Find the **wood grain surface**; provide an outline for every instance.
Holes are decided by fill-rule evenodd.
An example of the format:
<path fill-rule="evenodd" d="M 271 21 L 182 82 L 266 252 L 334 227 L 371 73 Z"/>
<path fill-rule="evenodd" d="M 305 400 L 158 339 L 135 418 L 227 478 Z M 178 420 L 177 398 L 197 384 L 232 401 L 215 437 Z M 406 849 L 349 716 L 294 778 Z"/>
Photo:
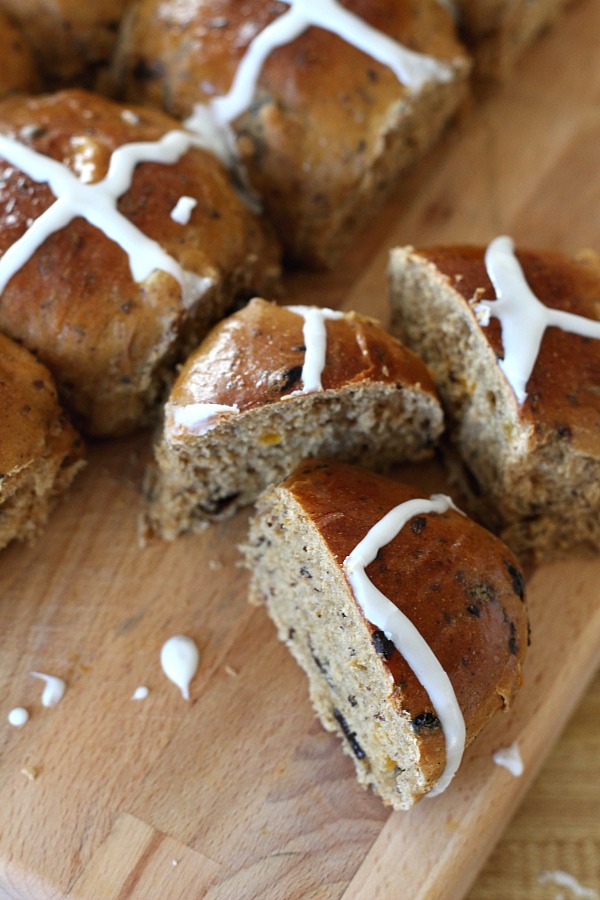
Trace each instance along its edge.
<path fill-rule="evenodd" d="M 11 546 L 0 559 L 0 616 L 3 640 L 0 675 L 0 898 L 27 898 L 207 898 L 225 900 L 276 898 L 429 900 L 569 897 L 569 889 L 538 881 L 544 871 L 564 870 L 600 893 L 600 680 L 594 676 L 600 661 L 600 560 L 573 560 L 538 568 L 529 584 L 533 637 L 523 690 L 510 713 L 499 717 L 468 751 L 460 772 L 448 792 L 405 813 L 391 813 L 355 783 L 352 764 L 314 719 L 302 674 L 276 636 L 263 610 L 249 607 L 237 546 L 245 537 L 246 513 L 197 537 L 137 547 L 140 486 L 150 441 L 145 433 L 131 440 L 90 446 L 88 465 L 34 547 Z M 412 175 L 335 272 L 320 276 L 298 273 L 288 278 L 287 300 L 357 309 L 387 319 L 386 270 L 389 247 L 400 243 L 483 242 L 500 233 L 511 233 L 519 243 L 573 250 L 600 245 L 600 0 L 582 0 L 534 47 L 507 84 L 490 90 Z M 161 673 L 158 656 L 163 642 L 177 632 L 191 635 L 203 657 L 187 703 Z M 32 669 L 59 675 L 69 684 L 63 702 L 44 710 Z M 493 750 L 518 740 L 526 772 L 518 779 L 491 761 Z M 31 720 L 22 730 L 9 727 L 5 715 L 17 704 L 29 708 Z M 141 683 L 151 689 L 146 701 L 130 699 Z"/>

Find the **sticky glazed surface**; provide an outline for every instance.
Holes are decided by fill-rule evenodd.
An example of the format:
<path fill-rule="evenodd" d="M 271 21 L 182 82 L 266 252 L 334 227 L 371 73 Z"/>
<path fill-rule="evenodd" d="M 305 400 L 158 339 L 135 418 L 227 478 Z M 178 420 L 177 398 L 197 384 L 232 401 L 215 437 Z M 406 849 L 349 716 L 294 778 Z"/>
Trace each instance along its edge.
<path fill-rule="evenodd" d="M 302 388 L 302 368 L 306 353 L 302 317 L 271 302 L 255 298 L 242 310 L 217 325 L 199 348 L 185 363 L 171 393 L 169 406 L 203 402 L 237 406 L 240 412 L 270 403 Z M 371 319 L 351 313 L 340 319 L 326 321 L 327 343 L 326 362 L 322 377 L 323 390 L 338 390 L 344 386 L 374 381 L 405 386 L 418 386 L 435 397 L 436 391 L 431 377 L 421 360 Z"/>
<path fill-rule="evenodd" d="M 0 327 L 38 353 L 56 377 L 60 392 L 88 430 L 101 434 L 126 432 L 147 420 L 150 408 L 160 390 L 165 368 L 205 333 L 212 322 L 225 312 L 237 294 L 273 287 L 278 276 L 277 251 L 265 234 L 257 217 L 248 210 L 230 185 L 226 171 L 213 156 L 194 147 L 173 164 L 143 162 L 135 168 L 131 186 L 118 201 L 118 210 L 145 235 L 159 243 L 183 269 L 210 280 L 204 296 L 190 309 L 185 309 L 179 284 L 173 276 L 156 270 L 142 283 L 134 282 L 127 257 L 120 245 L 80 216 L 46 239 L 9 281 L 0 299 Z M 98 183 L 106 174 L 112 151 L 126 143 L 157 140 L 180 125 L 158 110 L 135 110 L 83 91 L 73 90 L 31 99 L 9 99 L 0 105 L 0 132 L 64 164 L 85 183 Z M 3 165 L 1 186 L 0 251 L 5 252 L 56 199 L 47 184 L 33 182 L 13 165 Z M 182 195 L 191 195 L 198 201 L 186 226 L 175 222 L 169 215 Z M 181 343 L 185 327 L 187 347 Z"/>
<path fill-rule="evenodd" d="M 532 443 L 541 443 L 557 435 L 581 452 L 600 455 L 600 341 L 581 336 L 551 326 L 545 331 L 537 360 L 527 386 L 527 397 L 517 413 L 525 426 L 533 425 Z M 577 261 L 557 252 L 518 249 L 516 254 L 532 291 L 546 306 L 567 311 L 596 321 L 600 320 L 600 260 L 590 254 Z M 496 296 L 484 263 L 484 248 L 462 247 L 420 248 L 418 255 L 434 264 L 437 270 L 448 278 L 453 289 L 464 298 L 467 304 L 475 298 L 493 300 Z M 496 356 L 502 358 L 503 350 L 500 321 L 492 316 L 488 326 L 481 329 Z"/>
<path fill-rule="evenodd" d="M 410 618 L 435 653 L 453 684 L 471 739 L 496 709 L 510 704 L 519 685 L 527 643 L 527 618 L 524 600 L 524 581 L 517 559 L 501 541 L 472 520 L 451 509 L 445 513 L 417 517 L 380 551 L 377 560 L 367 568 L 367 575 L 376 587 Z M 284 485 L 308 515 L 339 566 L 371 528 L 394 506 L 421 495 L 415 489 L 352 465 L 312 461 L 299 468 Z M 398 652 L 394 650 L 384 661 L 394 683 L 401 686 L 403 707 L 414 716 L 434 713 L 426 693 Z"/>
<path fill-rule="evenodd" d="M 235 0 L 200 0 L 192 5 L 154 0 L 142 0 L 128 17 L 126 36 L 122 48 L 124 69 L 132 87 L 175 115 L 190 115 L 194 104 L 227 93 L 232 83 L 239 63 L 252 39 L 274 20 L 290 9 L 287 3 L 250 0 L 242 5 Z M 406 93 L 397 78 L 382 65 L 336 35 L 322 29 L 312 27 L 295 40 L 274 50 L 266 61 L 258 81 L 258 91 L 275 97 L 288 109 L 308 108 L 310 117 L 324 125 L 327 114 L 336 111 L 336 128 L 350 126 L 356 139 L 361 133 L 359 114 L 351 115 L 353 101 L 358 101 L 363 109 L 368 98 L 360 97 L 365 75 L 371 67 L 367 80 L 389 93 L 387 99 Z M 371 25 L 411 49 L 449 62 L 463 55 L 463 49 L 456 39 L 448 14 L 439 3 L 391 2 L 387 0 L 348 0 L 341 4 Z M 337 107 L 340 99 L 345 101 L 341 110 Z"/>
<path fill-rule="evenodd" d="M 447 62 L 456 61 L 454 84 L 427 84 L 416 98 L 402 85 L 392 71 L 336 35 L 313 26 L 295 40 L 274 50 L 263 65 L 251 108 L 234 122 L 240 156 L 271 217 L 277 222 L 290 257 L 315 265 L 327 263 L 330 251 L 369 214 L 369 204 L 384 195 L 400 171 L 431 143 L 462 97 L 469 64 L 455 36 L 452 19 L 437 0 L 395 2 L 354 0 L 343 5 L 406 47 Z M 175 116 L 189 116 L 195 105 L 228 92 L 239 63 L 251 40 L 268 24 L 290 8 L 287 4 L 205 0 L 190 8 L 174 2 L 146 0 L 134 8 L 121 35 L 116 68 L 124 96 L 162 106 Z"/>

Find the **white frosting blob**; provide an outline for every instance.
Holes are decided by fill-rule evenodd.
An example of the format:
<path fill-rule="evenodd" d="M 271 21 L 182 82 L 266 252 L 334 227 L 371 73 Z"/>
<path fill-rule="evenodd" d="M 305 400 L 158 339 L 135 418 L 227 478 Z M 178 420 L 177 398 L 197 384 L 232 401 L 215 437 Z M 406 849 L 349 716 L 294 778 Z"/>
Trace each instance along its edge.
<path fill-rule="evenodd" d="M 136 701 L 143 700 L 147 698 L 149 694 L 149 689 L 145 686 L 140 686 L 135 689 L 131 699 Z"/>
<path fill-rule="evenodd" d="M 504 359 L 498 362 L 521 405 L 527 397 L 527 383 L 535 365 L 546 328 L 553 326 L 569 332 L 600 340 L 600 322 L 557 309 L 546 307 L 531 290 L 515 253 L 514 241 L 508 236 L 499 236 L 490 243 L 485 253 L 485 264 L 496 294 L 497 300 L 482 300 L 473 306 L 473 310 L 480 324 L 484 327 L 489 323 L 489 315 L 498 318 L 501 324 Z"/>
<path fill-rule="evenodd" d="M 143 233 L 118 210 L 117 201 L 130 188 L 136 166 L 144 162 L 174 164 L 192 147 L 199 144 L 198 136 L 181 130 L 172 130 L 156 141 L 129 143 L 116 148 L 111 155 L 107 174 L 100 182 L 85 183 L 65 165 L 5 135 L 0 135 L 0 156 L 38 183 L 46 183 L 56 198 L 55 202 L 38 217 L 21 237 L 7 249 L 0 259 L 0 294 L 14 275 L 20 270 L 48 237 L 66 226 L 76 217 L 81 216 L 120 246 L 127 255 L 132 276 L 135 282 L 144 282 L 156 269 L 172 275 L 181 286 L 183 306 L 190 307 L 212 284 L 212 280 L 185 271 L 158 243 Z M 85 178 L 85 165 L 80 174 Z"/>
<path fill-rule="evenodd" d="M 181 196 L 177 202 L 170 215 L 171 219 L 179 224 L 184 225 L 188 224 L 193 210 L 197 205 L 198 201 L 192 197 L 186 196 Z"/>
<path fill-rule="evenodd" d="M 446 747 L 446 766 L 437 783 L 427 796 L 435 796 L 447 788 L 459 767 L 464 752 L 466 732 L 464 719 L 450 680 L 434 653 L 412 622 L 370 581 L 365 570 L 375 559 L 379 550 L 393 539 L 411 518 L 419 514 L 442 513 L 451 508 L 460 512 L 449 497 L 436 493 L 429 499 L 413 499 L 396 506 L 375 525 L 344 561 L 343 568 L 357 602 L 367 620 L 384 633 L 402 655 L 429 696 L 444 732 Z"/>
<path fill-rule="evenodd" d="M 50 707 L 58 704 L 62 699 L 65 693 L 67 685 L 64 680 L 58 677 L 38 672 L 33 672 L 30 674 L 34 677 L 45 681 L 45 686 L 43 690 L 41 701 L 44 707 Z"/>
<path fill-rule="evenodd" d="M 165 642 L 161 650 L 160 658 L 162 668 L 166 676 L 176 685 L 180 688 L 183 698 L 189 700 L 189 686 L 197 670 L 200 659 L 199 651 L 194 641 L 189 637 L 181 635 L 175 635 Z"/>
<path fill-rule="evenodd" d="M 217 426 L 221 418 L 239 412 L 237 405 L 228 405 L 212 403 L 192 403 L 182 406 L 169 403 L 168 410 L 168 429 L 171 434 L 190 434 L 201 436 Z"/>
<path fill-rule="evenodd" d="M 288 310 L 304 318 L 303 331 L 303 337 L 305 348 L 305 357 L 301 377 L 303 388 L 287 396 L 292 396 L 302 393 L 308 393 L 317 392 L 322 390 L 321 376 L 325 366 L 327 345 L 326 320 L 343 319 L 344 313 L 326 308 L 299 306 L 288 306 Z"/>
<path fill-rule="evenodd" d="M 505 768 L 515 777 L 519 777 L 523 774 L 524 766 L 517 742 L 513 742 L 510 746 L 499 749 L 493 753 L 492 758 L 496 764 Z"/>
<path fill-rule="evenodd" d="M 311 26 L 319 27 L 333 33 L 392 70 L 400 82 L 416 93 L 429 81 L 449 82 L 453 76 L 452 65 L 409 49 L 375 28 L 334 0 L 283 0 L 291 8 L 272 21 L 251 40 L 237 68 L 231 88 L 225 95 L 213 99 L 207 104 L 197 104 L 192 115 L 185 122 L 186 127 L 197 132 L 210 148 L 226 162 L 235 156 L 235 144 L 229 125 L 250 106 L 260 73 L 267 58 L 277 48 L 293 41 Z"/>
<path fill-rule="evenodd" d="M 15 727 L 22 727 L 29 721 L 29 713 L 24 707 L 16 707 L 9 712 L 7 718 L 9 724 Z"/>

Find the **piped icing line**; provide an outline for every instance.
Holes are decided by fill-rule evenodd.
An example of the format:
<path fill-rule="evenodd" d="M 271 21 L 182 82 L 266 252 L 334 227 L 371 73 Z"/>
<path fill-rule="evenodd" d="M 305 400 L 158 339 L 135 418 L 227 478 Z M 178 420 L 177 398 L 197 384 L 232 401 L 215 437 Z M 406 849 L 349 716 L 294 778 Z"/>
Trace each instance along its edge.
<path fill-rule="evenodd" d="M 486 327 L 490 316 L 498 318 L 501 324 L 504 359 L 498 362 L 521 405 L 527 397 L 527 384 L 536 363 L 545 330 L 551 326 L 589 338 L 600 339 L 600 322 L 562 310 L 548 307 L 540 301 L 530 288 L 523 270 L 516 256 L 514 240 L 506 236 L 499 236 L 490 243 L 485 252 L 485 265 L 496 294 L 496 300 L 482 299 L 472 307 L 481 326 Z"/>
<path fill-rule="evenodd" d="M 460 512 L 448 495 L 434 494 L 428 499 L 418 498 L 407 501 L 395 507 L 376 523 L 343 562 L 343 569 L 354 596 L 366 619 L 385 634 L 404 658 L 428 694 L 443 729 L 446 747 L 446 763 L 443 773 L 428 796 L 438 795 L 447 788 L 459 767 L 464 751 L 466 735 L 465 722 L 450 679 L 430 647 L 413 623 L 371 582 L 365 570 L 375 559 L 380 549 L 394 539 L 411 518 L 417 515 L 433 513 L 441 514 L 450 509 Z"/>
<path fill-rule="evenodd" d="M 170 403 L 168 408 L 169 428 L 172 436 L 190 434 L 200 436 L 215 428 L 222 418 L 239 412 L 239 408 L 236 404 L 230 405 L 211 403 L 192 403 L 185 405 L 178 405 Z"/>
<path fill-rule="evenodd" d="M 153 142 L 135 142 L 120 146 L 112 153 L 106 177 L 95 183 L 83 183 L 66 165 L 33 149 L 11 137 L 0 135 L 0 157 L 38 183 L 46 183 L 56 199 L 4 253 L 0 259 L 0 293 L 46 239 L 69 224 L 76 217 L 81 216 L 121 247 L 127 255 L 132 276 L 135 282 L 142 282 L 158 269 L 173 276 L 181 286 L 183 306 L 190 307 L 211 284 L 212 280 L 186 271 L 155 241 L 143 233 L 118 210 L 117 201 L 131 186 L 135 168 L 142 162 L 174 164 L 193 146 L 198 144 L 197 136 L 175 129 Z"/>
<path fill-rule="evenodd" d="M 327 308 L 300 306 L 288 306 L 287 309 L 303 318 L 303 337 L 305 349 L 305 356 L 301 374 L 302 388 L 288 396 L 322 391 L 322 374 L 325 367 L 327 346 L 326 320 L 344 319 L 344 313 Z"/>
<path fill-rule="evenodd" d="M 411 91 L 419 92 L 428 81 L 449 82 L 453 76 L 453 66 L 428 55 L 413 51 L 369 24 L 335 0 L 283 0 L 290 8 L 271 22 L 253 38 L 239 64 L 230 89 L 226 94 L 214 98 L 206 104 L 197 104 L 192 114 L 185 122 L 186 127 L 197 131 L 214 148 L 221 159 L 231 161 L 232 143 L 230 124 L 249 108 L 256 90 L 257 82 L 265 62 L 275 49 L 293 41 L 311 26 L 319 27 L 333 33 L 382 64 L 390 68 L 400 82 Z"/>

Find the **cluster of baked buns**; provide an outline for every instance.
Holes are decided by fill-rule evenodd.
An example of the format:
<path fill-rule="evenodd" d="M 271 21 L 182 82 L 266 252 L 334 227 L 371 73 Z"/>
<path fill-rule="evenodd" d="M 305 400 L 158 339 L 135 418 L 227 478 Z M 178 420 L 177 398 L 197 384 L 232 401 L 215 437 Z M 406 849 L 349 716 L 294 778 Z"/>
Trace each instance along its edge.
<path fill-rule="evenodd" d="M 286 261 L 312 266 L 332 265 L 410 164 L 434 143 L 467 94 L 473 54 L 493 40 L 497 48 L 532 35 L 558 12 L 557 0 L 484 3 L 429 0 L 354 0 L 347 2 L 200 0 L 184 4 L 169 0 L 107 0 L 94 4 L 1 0 L 0 18 L 3 64 L 0 79 L 0 158 L 5 162 L 0 187 L 0 331 L 30 350 L 51 371 L 61 401 L 82 431 L 101 436 L 122 435 L 152 422 L 178 365 L 222 316 L 252 296 L 276 297 L 282 251 Z"/>
<path fill-rule="evenodd" d="M 473 61 L 459 34 L 470 36 L 478 71 L 504 71 L 521 47 L 560 8 L 557 2 L 482 2 L 425 0 L 246 0 L 105 2 L 90 7 L 65 1 L 55 10 L 5 0 L 15 64 L 7 63 L 0 112 L 0 387 L 6 412 L 0 503 L 0 544 L 34 535 L 83 461 L 79 431 L 108 438 L 156 425 L 155 454 L 146 479 L 143 535 L 173 539 L 257 503 L 245 550 L 252 600 L 265 603 L 281 635 L 308 675 L 312 700 L 325 727 L 341 733 L 362 782 L 373 786 L 387 803 L 402 809 L 450 784 L 466 747 L 497 709 L 509 704 L 518 687 L 528 638 L 523 579 L 517 556 L 538 559 L 582 547 L 600 550 L 599 264 L 595 257 L 574 261 L 548 253 L 516 251 L 507 237 L 482 248 L 396 249 L 389 271 L 394 336 L 369 317 L 324 308 L 277 305 L 282 263 L 330 267 L 409 166 L 432 146 L 466 97 Z M 461 509 L 447 495 L 424 496 L 386 474 L 396 463 L 430 458 L 437 447 L 461 483 Z M 466 516 L 463 507 L 496 533 Z"/>

